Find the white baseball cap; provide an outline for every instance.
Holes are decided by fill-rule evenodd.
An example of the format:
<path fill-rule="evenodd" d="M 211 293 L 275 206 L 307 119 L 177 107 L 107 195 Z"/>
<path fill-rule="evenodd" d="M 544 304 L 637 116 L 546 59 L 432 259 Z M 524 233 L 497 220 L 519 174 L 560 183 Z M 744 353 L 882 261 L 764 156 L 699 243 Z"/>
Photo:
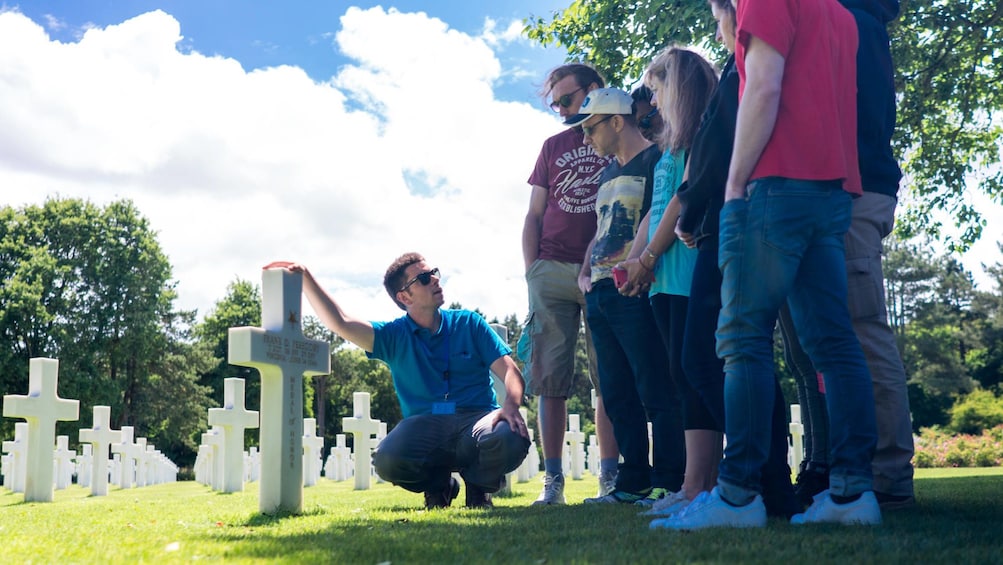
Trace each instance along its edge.
<path fill-rule="evenodd" d="M 614 88 L 595 89 L 586 96 L 580 108 L 579 113 L 565 119 L 563 123 L 568 126 L 576 126 L 593 115 L 603 115 L 614 114 L 629 115 L 633 114 L 632 104 L 633 100 L 630 94 L 620 89 Z"/>

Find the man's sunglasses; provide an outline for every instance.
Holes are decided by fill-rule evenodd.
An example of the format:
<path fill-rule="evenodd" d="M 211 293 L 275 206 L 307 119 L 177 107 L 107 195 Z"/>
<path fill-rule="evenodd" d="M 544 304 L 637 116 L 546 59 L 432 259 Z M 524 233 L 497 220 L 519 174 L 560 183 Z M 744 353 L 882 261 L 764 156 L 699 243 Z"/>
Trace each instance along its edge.
<path fill-rule="evenodd" d="M 418 282 L 423 286 L 429 285 L 433 276 L 439 279 L 440 273 L 439 268 L 434 268 L 432 269 L 418 274 L 404 285 L 399 291 L 406 291 L 409 287 Z"/>
<path fill-rule="evenodd" d="M 561 96 L 557 99 L 551 102 L 550 107 L 554 112 L 559 111 L 559 107 L 568 108 L 572 103 L 573 96 L 578 92 L 584 90 L 580 86 L 579 88 L 571 92 Z"/>
<path fill-rule="evenodd" d="M 654 119 L 658 112 L 658 108 L 654 108 L 641 118 L 638 122 L 638 126 L 642 129 L 648 129 L 652 127 L 653 118 Z"/>
<path fill-rule="evenodd" d="M 604 118 L 596 122 L 589 126 L 582 126 L 582 130 L 584 134 L 584 136 L 591 137 L 593 133 L 595 128 L 600 124 L 612 118 L 614 115 L 611 114 Z"/>

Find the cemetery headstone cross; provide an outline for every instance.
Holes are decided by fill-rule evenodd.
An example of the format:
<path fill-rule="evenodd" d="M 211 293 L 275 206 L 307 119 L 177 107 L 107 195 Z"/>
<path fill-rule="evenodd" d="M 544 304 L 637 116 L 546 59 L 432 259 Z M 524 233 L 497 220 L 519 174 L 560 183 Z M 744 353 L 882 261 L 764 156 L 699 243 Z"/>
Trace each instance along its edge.
<path fill-rule="evenodd" d="M 262 272 L 262 328 L 230 328 L 228 357 L 231 364 L 256 368 L 261 376 L 260 434 L 261 464 L 259 487 L 259 510 L 267 515 L 282 511 L 296 513 L 302 512 L 303 483 L 302 458 L 303 377 L 330 373 L 330 347 L 326 342 L 304 338 L 301 327 L 302 275 L 281 269 L 270 269 Z"/>
<path fill-rule="evenodd" d="M 29 365 L 29 395 L 4 395 L 3 400 L 3 413 L 4 417 L 24 418 L 28 425 L 25 494 L 24 502 L 52 502 L 53 490 L 55 427 L 57 421 L 77 421 L 79 414 L 79 401 L 59 398 L 57 394 L 58 361 L 54 359 L 32 358 Z"/>
<path fill-rule="evenodd" d="M 355 490 L 366 490 L 370 488 L 370 476 L 372 456 L 372 437 L 379 432 L 379 421 L 371 418 L 370 413 L 370 392 L 354 392 L 353 397 L 353 417 L 343 417 L 343 431 L 353 434 L 354 454 L 354 460 Z"/>
<path fill-rule="evenodd" d="M 110 423 L 111 406 L 93 406 L 93 420 L 92 429 L 79 429 L 79 441 L 93 446 L 91 461 L 90 488 L 93 496 L 104 496 L 108 494 L 108 470 L 109 448 L 112 444 L 122 442 L 122 430 L 112 430 Z"/>
<path fill-rule="evenodd" d="M 216 453 L 222 460 L 222 472 L 221 491 L 230 493 L 243 491 L 244 475 L 244 429 L 258 427 L 258 411 L 248 411 L 244 406 L 245 398 L 245 380 L 240 378 L 227 378 L 224 382 L 224 408 L 209 408 L 208 415 L 209 426 L 220 426 L 223 435 L 222 454 Z"/>

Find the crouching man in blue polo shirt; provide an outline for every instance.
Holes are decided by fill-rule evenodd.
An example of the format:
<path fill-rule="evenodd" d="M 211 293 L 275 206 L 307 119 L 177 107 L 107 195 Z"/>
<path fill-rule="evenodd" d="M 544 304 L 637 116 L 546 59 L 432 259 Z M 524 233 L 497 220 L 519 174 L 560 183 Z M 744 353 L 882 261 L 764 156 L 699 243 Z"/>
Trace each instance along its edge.
<path fill-rule="evenodd" d="M 385 273 L 384 288 L 406 315 L 389 322 L 370 322 L 351 317 L 321 288 L 305 266 L 284 261 L 270 263 L 265 269 L 282 268 L 303 274 L 303 293 L 327 328 L 365 350 L 368 356 L 388 363 L 404 418 L 381 442 L 374 456 L 375 471 L 385 480 L 413 492 L 424 492 L 426 509 L 448 507 L 459 492 L 459 484 L 450 474 L 457 470 L 466 483 L 466 507 L 491 508 L 491 494 L 501 487 L 505 474 L 517 469 L 527 454 L 530 443 L 526 425 L 518 409 L 523 396 L 524 380 L 511 355 L 511 349 L 500 339 L 480 315 L 470 311 L 442 309 L 444 301 L 438 268 L 430 268 L 419 253 L 406 253 L 393 262 Z M 504 378 L 506 397 L 500 408 L 495 395 L 489 370 Z"/>

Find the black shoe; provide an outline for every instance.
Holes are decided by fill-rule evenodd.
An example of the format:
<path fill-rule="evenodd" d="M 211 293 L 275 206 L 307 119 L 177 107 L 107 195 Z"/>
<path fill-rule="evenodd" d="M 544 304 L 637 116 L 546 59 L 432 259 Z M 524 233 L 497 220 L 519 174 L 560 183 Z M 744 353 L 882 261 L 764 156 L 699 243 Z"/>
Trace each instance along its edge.
<path fill-rule="evenodd" d="M 445 489 L 441 491 L 425 491 L 424 496 L 426 509 L 441 508 L 445 508 L 449 507 L 454 499 L 458 496 L 460 487 L 459 482 L 454 478 L 451 475 Z"/>
<path fill-rule="evenodd" d="M 803 461 L 795 483 L 794 490 L 800 502 L 806 507 L 811 506 L 815 495 L 829 488 L 829 469 L 827 465 L 813 462 Z"/>
<path fill-rule="evenodd" d="M 467 508 L 488 509 L 493 508 L 493 503 L 491 499 L 491 495 L 480 488 L 468 482 L 466 484 L 465 505 Z"/>
<path fill-rule="evenodd" d="M 911 508 L 915 506 L 916 502 L 915 497 L 911 495 L 893 495 L 875 491 L 874 494 L 882 511 L 891 511 Z"/>
<path fill-rule="evenodd" d="M 781 477 L 770 477 L 764 473 L 762 480 L 762 496 L 768 517 L 779 517 L 789 520 L 794 515 L 804 511 L 790 481 L 789 468 L 787 468 L 786 475 Z"/>

